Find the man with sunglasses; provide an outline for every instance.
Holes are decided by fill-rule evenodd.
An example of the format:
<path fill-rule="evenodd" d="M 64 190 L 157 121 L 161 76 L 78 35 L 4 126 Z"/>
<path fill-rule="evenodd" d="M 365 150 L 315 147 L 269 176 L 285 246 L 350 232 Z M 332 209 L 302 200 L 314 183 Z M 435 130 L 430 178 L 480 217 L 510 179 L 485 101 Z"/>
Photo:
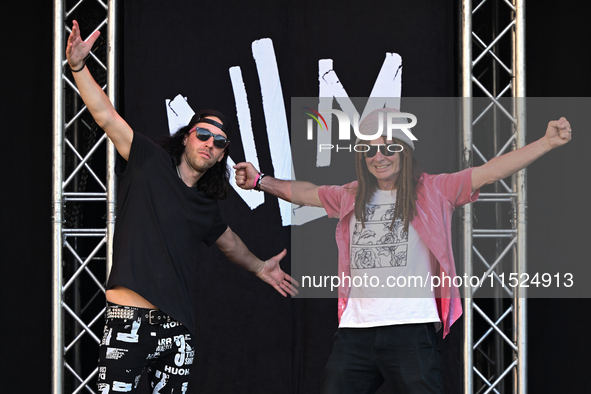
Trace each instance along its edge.
<path fill-rule="evenodd" d="M 339 254 L 339 278 L 351 278 L 340 282 L 338 308 L 339 326 L 324 376 L 322 394 L 375 393 L 385 380 L 399 392 L 405 394 L 443 393 L 443 380 L 439 347 L 435 333 L 437 328 L 442 327 L 444 337 L 449 333 L 450 327 L 462 313 L 459 289 L 447 285 L 431 288 L 365 285 L 351 287 L 350 283 L 365 283 L 363 277 L 376 277 L 381 284 L 390 283 L 389 278 L 416 278 L 425 278 L 445 275 L 453 278 L 456 274 L 451 245 L 451 217 L 454 209 L 477 199 L 481 187 L 507 177 L 527 166 L 547 152 L 568 142 L 572 136 L 568 120 L 563 118 L 549 123 L 545 136 L 530 145 L 496 158 L 481 166 L 450 174 L 431 175 L 420 172 L 412 154 L 415 148 L 412 140 L 400 130 L 393 130 L 392 140 L 387 140 L 387 133 L 366 143 L 365 148 L 358 139 L 355 157 L 357 181 L 343 186 L 317 186 L 307 182 L 278 180 L 260 173 L 248 162 L 235 165 L 237 184 L 245 189 L 255 188 L 296 204 L 323 207 L 330 217 L 338 218 L 336 237 Z M 397 110 L 385 108 L 371 112 L 359 125 L 360 133 L 372 136 L 385 122 L 386 114 Z"/>
<path fill-rule="evenodd" d="M 121 156 L 116 170 L 119 177 L 117 220 L 113 244 L 113 265 L 106 289 L 108 305 L 98 368 L 98 392 L 135 392 L 142 372 L 147 368 L 152 390 L 159 393 L 186 393 L 191 366 L 195 355 L 194 337 L 196 324 L 207 324 L 198 320 L 191 296 L 191 269 L 199 260 L 200 244 L 215 245 L 234 263 L 254 273 L 284 296 L 296 293 L 290 276 L 281 270 L 279 262 L 287 254 L 285 250 L 265 262 L 252 254 L 240 239 L 221 219 L 217 200 L 224 198 L 229 189 L 228 146 L 228 122 L 220 112 L 209 110 L 198 112 L 187 125 L 168 138 L 159 146 L 140 133 L 135 133 L 115 110 L 108 98 L 87 69 L 84 61 L 99 33 L 94 33 L 85 43 L 81 38 L 78 24 L 75 20 L 67 45 L 66 56 L 82 98 L 95 121 L 107 134 Z"/>

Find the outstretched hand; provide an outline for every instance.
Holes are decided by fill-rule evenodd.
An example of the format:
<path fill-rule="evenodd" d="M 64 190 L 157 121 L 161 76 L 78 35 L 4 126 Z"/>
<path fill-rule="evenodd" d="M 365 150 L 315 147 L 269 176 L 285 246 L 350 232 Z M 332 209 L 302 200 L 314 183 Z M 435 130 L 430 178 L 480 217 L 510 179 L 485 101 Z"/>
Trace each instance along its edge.
<path fill-rule="evenodd" d="M 556 148 L 561 146 L 569 142 L 572 138 L 572 130 L 570 124 L 566 118 L 562 117 L 556 121 L 550 121 L 547 128 L 545 136 L 546 139 L 552 148 Z"/>
<path fill-rule="evenodd" d="M 285 248 L 282 252 L 266 261 L 264 263 L 260 271 L 256 273 L 259 278 L 272 286 L 282 295 L 286 297 L 288 293 L 293 296 L 299 293 L 296 288 L 299 284 L 298 282 L 280 268 L 279 262 L 280 262 L 287 252 Z"/>
<path fill-rule="evenodd" d="M 232 166 L 236 171 L 235 179 L 238 186 L 245 190 L 249 190 L 254 188 L 254 182 L 258 174 L 258 172 L 253 165 L 249 162 L 242 162 Z"/>
<path fill-rule="evenodd" d="M 83 41 L 80 35 L 80 29 L 76 20 L 74 20 L 72 30 L 67 43 L 66 54 L 67 60 L 71 68 L 75 70 L 80 69 L 83 65 L 84 60 L 88 55 L 97 38 L 99 37 L 100 33 L 99 31 L 94 32 L 86 41 Z"/>

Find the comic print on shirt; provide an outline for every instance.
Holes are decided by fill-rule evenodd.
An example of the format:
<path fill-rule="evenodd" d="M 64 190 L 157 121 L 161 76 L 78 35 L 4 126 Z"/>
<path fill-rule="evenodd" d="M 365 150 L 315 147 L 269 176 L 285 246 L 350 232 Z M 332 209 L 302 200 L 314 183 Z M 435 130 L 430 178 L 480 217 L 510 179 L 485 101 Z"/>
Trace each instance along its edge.
<path fill-rule="evenodd" d="M 392 227 L 392 220 L 394 213 L 395 204 L 367 204 L 366 209 L 366 219 L 365 228 L 362 228 L 361 222 L 356 219 L 351 242 L 351 269 L 385 268 L 388 267 L 402 267 L 407 265 L 408 233 L 404 233 L 404 226 L 401 220 L 397 219 Z"/>

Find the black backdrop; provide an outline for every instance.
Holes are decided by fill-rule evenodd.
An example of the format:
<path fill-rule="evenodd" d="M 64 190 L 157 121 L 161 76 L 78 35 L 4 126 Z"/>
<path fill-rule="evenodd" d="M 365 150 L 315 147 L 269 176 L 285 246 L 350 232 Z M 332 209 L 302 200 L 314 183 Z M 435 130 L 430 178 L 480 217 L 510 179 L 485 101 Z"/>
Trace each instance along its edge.
<path fill-rule="evenodd" d="M 3 26 L 2 45 L 5 55 L 2 65 L 2 88 L 6 138 L 0 150 L 3 166 L 1 207 L 3 216 L 1 231 L 3 284 L 0 291 L 3 308 L 0 336 L 4 341 L 0 374 L 3 392 L 49 392 L 51 364 L 50 344 L 51 328 L 51 85 L 52 10 L 49 2 L 36 1 L 28 14 L 21 18 L 8 18 Z M 203 328 L 202 370 L 194 376 L 194 383 L 203 387 L 203 392 L 314 392 L 330 347 L 330 340 L 336 325 L 335 300 L 285 300 L 246 273 L 219 259 L 219 263 L 203 266 L 199 281 L 217 284 L 197 287 L 196 298 L 203 300 L 203 318 L 209 325 Z M 588 169 L 584 148 L 589 141 L 585 123 L 573 126 L 576 138 L 568 149 L 553 153 L 529 168 L 529 261 L 546 258 L 588 261 L 584 238 L 589 233 L 583 223 L 589 218 L 584 171 Z M 564 1 L 558 9 L 554 2 L 532 2 L 527 9 L 528 96 L 585 96 L 591 83 L 586 72 L 590 67 L 589 34 L 583 12 L 577 11 L 578 1 Z M 586 312 L 590 306 L 588 300 L 529 300 L 529 379 L 531 392 L 581 391 L 586 383 L 585 359 L 591 348 L 584 339 L 589 321 Z M 273 37 L 281 75 L 307 75 L 307 86 L 314 86 L 316 58 L 339 59 L 339 53 L 328 53 L 307 41 L 302 41 L 310 60 L 307 73 L 302 67 L 290 69 L 298 60 L 295 54 L 304 52 L 301 47 L 280 55 L 283 46 L 279 35 Z M 270 3 L 266 9 L 256 12 L 246 5 L 242 11 L 256 30 L 266 25 L 258 21 L 277 7 L 285 18 L 267 22 L 280 30 L 301 25 L 301 20 L 290 20 L 294 12 Z M 236 43 L 243 38 L 242 57 L 222 67 L 239 64 L 245 75 L 256 76 L 249 48 L 251 40 L 270 35 L 264 31 L 253 37 L 228 35 L 223 46 L 230 52 L 238 50 Z M 198 97 L 216 97 L 210 91 L 219 88 L 230 93 L 228 86 L 220 87 L 206 79 L 194 82 L 205 87 L 204 95 L 183 90 L 188 81 L 161 83 L 171 90 L 169 98 L 179 93 Z M 404 56 L 403 95 L 417 95 L 412 86 L 422 87 L 420 74 L 412 76 L 413 71 L 429 73 L 418 65 L 411 66 Z M 277 252 L 290 238 L 284 233 L 277 233 L 268 245 L 253 246 L 253 251 L 264 257 Z M 371 84 L 337 70 L 351 95 L 364 95 Z M 210 7 L 204 17 L 220 21 L 225 31 L 233 31 L 234 24 L 227 23 L 228 7 L 222 4 Z M 158 77 L 161 81 L 192 75 L 189 64 L 179 63 L 173 72 L 161 72 Z M 394 48 L 378 48 L 373 72 L 362 73 L 361 77 L 375 75 L 386 51 L 401 52 L 402 41 Z M 341 16 L 342 31 L 334 30 L 333 39 L 356 28 L 352 15 Z M 308 7 L 327 16 L 321 22 L 338 15 L 333 8 L 311 3 Z M 300 89 L 303 94 L 313 94 L 282 79 L 284 94 L 288 97 Z M 549 220 L 556 226 L 557 242 L 545 242 Z M 155 103 L 141 108 L 157 115 L 162 112 L 162 99 L 158 97 Z M 249 243 L 248 228 L 233 224 L 234 229 Z M 232 114 L 232 104 L 213 102 L 210 104 Z M 124 114 L 129 121 L 142 118 L 131 109 Z M 197 15 L 184 16 L 191 24 L 200 21 Z M 166 129 L 166 122 L 162 118 L 153 125 Z M 203 54 L 210 50 L 206 42 L 197 52 Z M 354 16 L 363 16 L 364 9 L 357 8 Z M 217 262 L 216 251 L 212 249 L 210 259 Z M 233 204 L 230 198 L 223 209 L 230 209 Z M 448 77 L 451 82 L 456 72 L 449 71 Z M 162 59 L 157 67 L 166 67 L 166 61 Z M 311 11 L 301 18 L 313 18 Z M 450 45 L 457 40 L 450 34 Z M 276 211 L 268 215 L 277 219 Z M 277 228 L 280 222 L 269 223 Z M 150 90 L 152 81 L 144 87 Z M 531 140 L 536 133 L 530 130 Z"/>

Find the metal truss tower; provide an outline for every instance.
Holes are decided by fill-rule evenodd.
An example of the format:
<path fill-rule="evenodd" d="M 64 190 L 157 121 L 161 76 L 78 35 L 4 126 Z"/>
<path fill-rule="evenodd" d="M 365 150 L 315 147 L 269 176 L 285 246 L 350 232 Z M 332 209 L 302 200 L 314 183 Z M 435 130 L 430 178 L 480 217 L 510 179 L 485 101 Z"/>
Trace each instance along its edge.
<path fill-rule="evenodd" d="M 500 181 L 480 195 L 478 202 L 465 206 L 462 223 L 463 231 L 462 259 L 465 263 L 465 274 L 484 277 L 493 282 L 498 290 L 494 297 L 480 298 L 478 291 L 471 291 L 464 299 L 464 393 L 527 393 L 526 299 L 524 289 L 506 287 L 501 287 L 500 274 L 508 271 L 519 274 L 526 272 L 526 170 L 521 170 L 509 180 Z M 461 0 L 462 78 L 462 94 L 464 102 L 462 117 L 461 168 L 482 164 L 512 149 L 517 149 L 525 145 L 525 8 L 525 0 L 475 0 Z"/>
<path fill-rule="evenodd" d="M 111 261 L 112 247 L 111 243 L 115 217 L 114 147 L 102 130 L 98 128 L 81 99 L 65 59 L 66 42 L 74 19 L 79 22 L 83 39 L 99 29 L 101 34 L 87 60 L 87 66 L 115 105 L 116 89 L 115 73 L 116 67 L 116 0 L 54 0 L 53 131 L 53 257 L 53 279 L 52 394 L 87 392 L 96 393 L 94 381 L 99 372 L 96 366 L 98 355 L 96 351 L 103 325 L 105 281 Z"/>

